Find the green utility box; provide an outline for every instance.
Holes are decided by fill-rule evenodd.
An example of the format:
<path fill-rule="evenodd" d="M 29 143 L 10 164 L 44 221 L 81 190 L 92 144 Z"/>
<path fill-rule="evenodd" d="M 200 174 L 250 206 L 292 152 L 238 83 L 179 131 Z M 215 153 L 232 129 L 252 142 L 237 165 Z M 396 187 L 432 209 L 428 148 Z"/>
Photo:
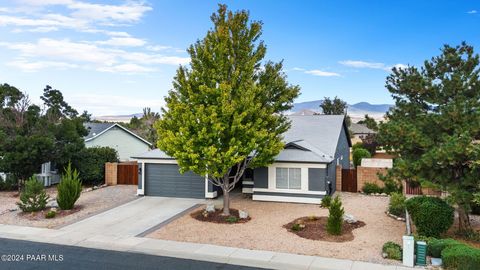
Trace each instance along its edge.
<path fill-rule="evenodd" d="M 417 241 L 416 244 L 416 265 L 423 266 L 427 265 L 426 264 L 427 249 L 427 245 L 426 242 L 422 241 Z"/>

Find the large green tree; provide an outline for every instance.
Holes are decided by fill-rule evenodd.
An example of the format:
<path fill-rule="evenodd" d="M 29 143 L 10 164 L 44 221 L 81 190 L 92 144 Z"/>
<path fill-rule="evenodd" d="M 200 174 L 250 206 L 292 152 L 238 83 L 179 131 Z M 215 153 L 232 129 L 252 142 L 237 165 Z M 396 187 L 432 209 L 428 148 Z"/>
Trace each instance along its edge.
<path fill-rule="evenodd" d="M 34 174 L 39 172 L 41 164 L 52 160 L 61 167 L 74 157 L 84 147 L 83 136 L 87 133 L 82 124 L 83 120 L 76 116 L 76 112 L 64 101 L 61 92 L 47 86 L 41 98 L 44 102 L 44 110 L 38 106 L 30 103 L 28 96 L 16 88 L 7 84 L 1 84 L 0 90 L 0 171 L 15 175 L 19 181 L 19 188 L 22 182 Z"/>
<path fill-rule="evenodd" d="M 346 115 L 345 120 L 347 124 L 347 126 L 350 126 L 351 120 L 349 116 L 347 114 L 347 110 L 348 106 L 346 102 L 336 96 L 332 99 L 328 97 L 324 97 L 324 99 L 319 106 L 322 110 L 322 114 L 329 115 Z"/>
<path fill-rule="evenodd" d="M 468 211 L 475 192 L 479 190 L 480 172 L 480 104 L 479 57 L 471 46 L 463 43 L 459 46 L 453 47 L 446 45 L 442 48 L 442 54 L 427 61 L 419 68 L 412 66 L 400 69 L 394 68 L 392 74 L 388 76 L 386 85 L 395 101 L 395 107 L 387 113 L 387 121 L 380 125 L 379 139 L 387 150 L 395 153 L 399 157 L 389 174 L 390 178 L 412 181 L 417 183 L 428 182 L 442 186 L 447 190 L 458 207 L 459 228 L 462 232 L 470 230 Z"/>
<path fill-rule="evenodd" d="M 208 178 L 211 183 L 222 188 L 224 196 L 223 215 L 229 215 L 229 193 L 234 187 L 247 167 L 265 166 L 271 162 L 284 146 L 282 135 L 289 127 L 289 121 L 282 113 L 292 107 L 294 98 L 299 95 L 299 87 L 289 85 L 282 70 L 282 63 L 263 62 L 267 50 L 263 42 L 259 40 L 262 32 L 262 22 L 250 21 L 248 11 L 228 11 L 226 5 L 220 5 L 218 11 L 211 16 L 213 26 L 205 37 L 189 47 L 188 52 L 191 58 L 190 68 L 183 66 L 179 67 L 173 83 L 173 89 L 166 98 L 166 108 L 161 119 L 156 125 L 159 137 L 158 147 L 177 160 L 182 172 L 191 171 Z"/>

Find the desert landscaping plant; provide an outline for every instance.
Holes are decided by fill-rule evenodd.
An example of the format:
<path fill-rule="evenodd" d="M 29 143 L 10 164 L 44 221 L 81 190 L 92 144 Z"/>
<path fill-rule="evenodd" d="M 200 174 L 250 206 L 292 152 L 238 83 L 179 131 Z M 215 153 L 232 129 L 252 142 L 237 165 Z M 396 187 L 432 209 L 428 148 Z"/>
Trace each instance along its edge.
<path fill-rule="evenodd" d="M 460 244 L 458 245 L 452 245 L 447 247 L 441 252 L 441 256 L 443 261 L 443 267 L 448 270 L 476 270 L 480 269 L 480 249 L 471 247 L 464 244 Z"/>
<path fill-rule="evenodd" d="M 386 258 L 391 259 L 397 260 L 401 260 L 402 258 L 402 249 L 400 245 L 396 243 L 392 242 L 387 242 L 383 245 L 382 250 L 382 251 L 386 256 Z"/>
<path fill-rule="evenodd" d="M 61 180 L 57 187 L 58 194 L 57 197 L 57 202 L 59 207 L 64 210 L 69 210 L 73 209 L 75 203 L 80 196 L 82 189 L 82 185 L 77 170 L 71 168 L 71 164 L 68 164 L 65 170 L 65 172 L 62 176 Z"/>
<path fill-rule="evenodd" d="M 417 230 L 418 234 L 430 237 L 437 237 L 448 230 L 453 225 L 454 217 L 454 209 L 443 200 L 439 198 L 433 197 L 420 196 L 412 198 L 406 201 L 406 206 L 411 216 Z"/>
<path fill-rule="evenodd" d="M 340 197 L 336 196 L 333 200 L 330 205 L 329 210 L 329 214 L 326 227 L 328 233 L 332 235 L 341 235 L 343 222 L 344 208 L 342 207 L 342 203 L 340 199 Z"/>
<path fill-rule="evenodd" d="M 45 218 L 50 219 L 55 217 L 56 215 L 56 211 L 51 210 L 49 211 L 45 214 Z"/>
<path fill-rule="evenodd" d="M 332 197 L 330 195 L 326 195 L 322 198 L 321 203 L 321 207 L 328 208 L 330 206 L 332 199 Z"/>
<path fill-rule="evenodd" d="M 253 168 L 270 164 L 274 158 L 284 147 L 283 134 L 290 126 L 289 119 L 282 113 L 292 108 L 294 99 L 299 95 L 300 87 L 289 84 L 285 75 L 282 62 L 276 63 L 265 60 L 266 46 L 260 39 L 262 31 L 262 22 L 249 20 L 249 12 L 244 10 L 235 12 L 229 11 L 225 5 L 219 5 L 218 12 L 211 16 L 213 25 L 204 38 L 198 40 L 187 49 L 191 60 L 190 66 L 179 66 L 173 82 L 173 88 L 165 99 L 166 105 L 162 112 L 162 118 L 154 125 L 158 132 L 158 147 L 177 161 L 181 172 L 191 171 L 202 176 L 207 176 L 210 183 L 221 188 L 223 192 L 223 216 L 230 216 L 230 192 L 241 178 L 246 168 Z"/>
<path fill-rule="evenodd" d="M 446 239 L 435 239 L 429 242 L 427 250 L 429 255 L 435 258 L 441 258 L 441 254 L 444 249 L 450 246 L 456 245 L 460 245 L 461 243 L 453 239 L 448 238 Z"/>
<path fill-rule="evenodd" d="M 399 193 L 391 193 L 390 198 L 388 212 L 393 215 L 400 217 L 404 217 L 405 215 L 405 204 L 406 198 L 403 194 Z"/>
<path fill-rule="evenodd" d="M 49 197 L 45 192 L 44 185 L 33 176 L 25 182 L 25 186 L 23 190 L 20 195 L 20 200 L 17 204 L 23 212 L 34 212 L 42 210 L 46 208 L 47 201 Z"/>
<path fill-rule="evenodd" d="M 361 165 L 361 160 L 364 158 L 370 158 L 371 156 L 370 152 L 366 149 L 360 147 L 358 148 L 357 148 L 353 151 L 352 156 L 354 166 L 356 167 Z"/>
<path fill-rule="evenodd" d="M 368 183 L 365 183 L 362 189 L 362 191 L 366 194 L 370 194 L 383 193 L 383 189 L 381 187 L 374 183 L 366 182 Z"/>

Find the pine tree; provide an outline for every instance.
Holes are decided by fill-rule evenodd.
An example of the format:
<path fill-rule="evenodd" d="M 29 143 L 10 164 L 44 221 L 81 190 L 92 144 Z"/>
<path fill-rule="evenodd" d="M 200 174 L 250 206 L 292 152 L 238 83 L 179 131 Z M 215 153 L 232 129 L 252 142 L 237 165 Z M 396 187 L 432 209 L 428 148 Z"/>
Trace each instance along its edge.
<path fill-rule="evenodd" d="M 341 235 L 343 222 L 344 208 L 342 207 L 342 203 L 339 197 L 337 196 L 331 203 L 329 209 L 329 215 L 327 221 L 327 226 L 326 228 L 328 233 L 332 235 Z"/>

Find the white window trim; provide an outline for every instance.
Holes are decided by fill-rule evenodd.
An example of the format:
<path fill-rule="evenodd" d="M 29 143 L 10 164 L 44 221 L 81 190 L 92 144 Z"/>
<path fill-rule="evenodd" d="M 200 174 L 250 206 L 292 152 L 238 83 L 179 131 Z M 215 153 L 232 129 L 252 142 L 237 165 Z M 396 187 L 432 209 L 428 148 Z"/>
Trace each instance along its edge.
<path fill-rule="evenodd" d="M 302 190 L 302 185 L 303 181 L 302 176 L 303 176 L 303 172 L 302 168 L 292 167 L 279 167 L 278 165 L 275 169 L 275 173 L 276 173 L 278 169 L 286 169 L 287 171 L 287 184 L 288 188 L 284 188 L 281 190 Z M 290 188 L 290 180 L 291 182 L 290 175 L 290 170 L 296 170 L 294 169 L 299 169 L 300 171 L 300 189 L 294 188 Z M 280 188 L 277 187 L 277 177 L 275 177 L 275 189 L 279 190 Z"/>
<path fill-rule="evenodd" d="M 327 164 L 296 163 L 283 163 L 277 162 L 279 163 L 274 163 L 268 166 L 268 191 L 275 191 L 289 193 L 309 193 L 308 180 L 309 175 L 308 174 L 308 168 L 325 168 L 326 170 Z M 301 168 L 301 189 L 276 189 L 276 168 Z M 313 194 L 315 193 L 310 193 Z"/>

